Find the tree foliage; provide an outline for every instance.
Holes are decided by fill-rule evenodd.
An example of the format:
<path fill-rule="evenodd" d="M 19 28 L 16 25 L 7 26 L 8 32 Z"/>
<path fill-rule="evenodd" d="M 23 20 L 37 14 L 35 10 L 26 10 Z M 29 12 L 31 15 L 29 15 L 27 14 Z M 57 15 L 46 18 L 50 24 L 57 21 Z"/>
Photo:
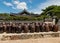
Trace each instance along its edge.
<path fill-rule="evenodd" d="M 59 19 L 60 17 L 60 6 L 54 5 L 48 7 L 47 8 L 42 10 L 43 12 L 40 14 L 43 15 L 47 15 L 52 16 L 50 17 L 57 16 Z"/>

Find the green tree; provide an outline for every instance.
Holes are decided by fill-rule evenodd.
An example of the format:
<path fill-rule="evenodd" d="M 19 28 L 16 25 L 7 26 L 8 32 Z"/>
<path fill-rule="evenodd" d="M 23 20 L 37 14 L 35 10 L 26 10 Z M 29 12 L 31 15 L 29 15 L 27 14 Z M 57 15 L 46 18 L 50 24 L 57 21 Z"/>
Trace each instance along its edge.
<path fill-rule="evenodd" d="M 59 18 L 60 18 L 60 6 L 54 5 L 48 7 L 47 8 L 42 10 L 43 12 L 40 14 L 43 15 L 48 15 L 52 17 L 55 15 L 56 16 Z"/>

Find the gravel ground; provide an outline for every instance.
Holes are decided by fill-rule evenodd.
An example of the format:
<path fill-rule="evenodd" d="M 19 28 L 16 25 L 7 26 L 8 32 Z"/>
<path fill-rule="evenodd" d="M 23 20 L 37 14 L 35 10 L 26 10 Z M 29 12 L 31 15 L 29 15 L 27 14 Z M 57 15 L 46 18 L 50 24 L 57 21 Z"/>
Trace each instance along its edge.
<path fill-rule="evenodd" d="M 57 38 L 42 38 L 34 39 L 30 39 L 18 40 L 12 40 L 0 41 L 0 43 L 60 43 L 60 37 L 55 37 Z"/>

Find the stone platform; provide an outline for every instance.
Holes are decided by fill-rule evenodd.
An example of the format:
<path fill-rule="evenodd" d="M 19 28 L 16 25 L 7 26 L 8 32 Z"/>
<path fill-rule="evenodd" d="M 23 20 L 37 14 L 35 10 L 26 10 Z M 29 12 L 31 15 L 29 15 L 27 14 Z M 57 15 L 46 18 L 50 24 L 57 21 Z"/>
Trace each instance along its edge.
<path fill-rule="evenodd" d="M 4 33 L 0 34 L 0 40 L 19 40 L 22 39 L 20 40 L 25 39 L 34 39 L 41 38 L 45 38 L 56 37 L 60 37 L 60 31 L 56 32 L 45 32 L 33 33 Z"/>

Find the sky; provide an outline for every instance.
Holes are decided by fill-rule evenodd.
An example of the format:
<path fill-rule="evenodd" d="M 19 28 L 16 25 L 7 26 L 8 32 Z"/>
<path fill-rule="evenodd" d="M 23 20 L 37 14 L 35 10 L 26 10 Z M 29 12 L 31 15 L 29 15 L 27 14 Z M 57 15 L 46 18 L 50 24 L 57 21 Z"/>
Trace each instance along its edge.
<path fill-rule="evenodd" d="M 39 14 L 43 11 L 41 10 L 44 9 L 49 6 L 54 5 L 58 5 L 59 7 L 60 3 L 60 0 L 0 0 L 0 13 L 17 13 L 23 11 L 25 9 L 30 12 L 33 12 Z"/>

